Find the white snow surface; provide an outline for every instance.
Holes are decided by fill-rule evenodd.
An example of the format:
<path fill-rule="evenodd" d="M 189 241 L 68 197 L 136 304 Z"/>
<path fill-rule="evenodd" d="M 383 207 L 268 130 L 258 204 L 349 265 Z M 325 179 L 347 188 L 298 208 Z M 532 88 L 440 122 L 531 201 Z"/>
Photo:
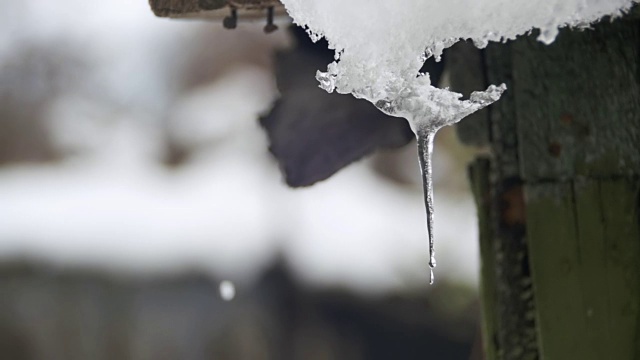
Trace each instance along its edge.
<path fill-rule="evenodd" d="M 539 40 L 549 44 L 554 40 L 561 26 L 585 26 L 607 15 L 620 15 L 634 4 L 633 0 L 395 0 L 282 0 L 287 10 L 297 24 L 307 28 L 312 38 L 325 37 L 336 52 L 336 62 L 329 65 L 326 73 L 317 73 L 324 90 L 346 93 L 365 98 L 375 103 L 381 100 L 392 101 L 407 89 L 431 92 L 433 98 L 439 95 L 426 79 L 416 77 L 426 57 L 434 56 L 438 59 L 443 51 L 461 39 L 471 39 L 478 47 L 485 47 L 489 41 L 504 41 L 536 29 L 541 29 Z M 438 97 L 436 101 L 428 101 L 421 107 L 440 106 L 447 107 L 447 101 L 451 104 L 450 108 L 460 107 L 458 93 L 448 97 Z M 454 115 L 447 122 L 457 122 Z"/>

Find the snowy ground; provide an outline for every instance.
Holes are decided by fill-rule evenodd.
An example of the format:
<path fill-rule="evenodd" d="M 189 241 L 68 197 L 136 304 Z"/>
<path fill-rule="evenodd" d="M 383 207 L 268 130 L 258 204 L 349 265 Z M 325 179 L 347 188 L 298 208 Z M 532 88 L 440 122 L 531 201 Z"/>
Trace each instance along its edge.
<path fill-rule="evenodd" d="M 353 165 L 329 180 L 304 190 L 289 190 L 282 182 L 275 164 L 266 151 L 266 141 L 254 118 L 277 96 L 269 70 L 246 63 L 231 66 L 212 81 L 184 91 L 176 83 L 176 70 L 184 66 L 179 55 L 196 34 L 211 33 L 212 47 L 241 35 L 221 31 L 221 25 L 173 21 L 154 18 L 145 0 L 60 0 L 10 0 L 9 11 L 0 14 L 0 65 L 9 61 L 14 50 L 23 45 L 61 44 L 80 51 L 88 71 L 68 78 L 65 90 L 51 96 L 45 120 L 58 148 L 71 155 L 56 163 L 0 166 L 0 255 L 3 259 L 34 258 L 71 266 L 81 265 L 130 274 L 144 274 L 199 267 L 241 284 L 249 282 L 280 253 L 284 254 L 301 278 L 316 285 L 342 285 L 366 292 L 380 292 L 428 283 L 428 251 L 423 200 L 420 186 L 400 186 L 375 174 L 367 161 Z M 437 188 L 447 181 L 445 170 L 451 166 L 436 153 L 436 172 L 443 174 L 436 184 L 438 276 L 475 283 L 478 269 L 475 210 L 470 195 L 455 195 Z M 168 168 L 159 161 L 166 129 L 180 142 L 196 147 L 195 155 L 179 168 Z M 282 32 L 264 40 L 272 48 L 283 46 L 288 42 Z M 254 38 L 260 38 L 261 27 L 256 25 Z"/>

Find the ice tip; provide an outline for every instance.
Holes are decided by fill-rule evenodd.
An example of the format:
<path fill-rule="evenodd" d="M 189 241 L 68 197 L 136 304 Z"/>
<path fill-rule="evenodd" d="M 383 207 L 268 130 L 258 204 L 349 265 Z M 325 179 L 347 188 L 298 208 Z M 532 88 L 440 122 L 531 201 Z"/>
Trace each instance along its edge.
<path fill-rule="evenodd" d="M 486 106 L 499 100 L 504 92 L 507 90 L 507 85 L 503 83 L 497 86 L 493 84 L 489 86 L 486 91 L 475 91 L 471 94 L 470 99 L 472 102 Z"/>
<path fill-rule="evenodd" d="M 333 93 L 336 87 L 336 77 L 328 72 L 324 72 L 318 71 L 316 73 L 316 78 L 319 82 L 320 83 L 319 87 L 329 93 Z"/>
<path fill-rule="evenodd" d="M 501 93 L 507 90 L 507 85 L 505 83 L 501 83 L 501 84 L 497 86 L 493 85 L 490 86 L 489 89 L 493 89 L 492 90 L 501 92 Z"/>

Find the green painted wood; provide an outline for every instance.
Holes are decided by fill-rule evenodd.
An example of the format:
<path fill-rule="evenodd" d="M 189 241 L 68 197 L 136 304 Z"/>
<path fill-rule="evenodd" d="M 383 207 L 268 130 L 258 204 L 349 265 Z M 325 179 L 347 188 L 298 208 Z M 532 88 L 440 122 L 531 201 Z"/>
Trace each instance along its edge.
<path fill-rule="evenodd" d="M 640 300 L 640 237 L 638 204 L 640 184 L 638 180 L 619 179 L 603 181 L 593 180 L 557 183 L 532 184 L 527 186 L 527 217 L 530 252 L 530 261 L 536 299 L 538 338 L 542 359 L 549 360 L 560 359 L 603 360 L 607 359 L 628 360 L 638 359 L 636 346 L 640 338 L 639 308 Z"/>
<path fill-rule="evenodd" d="M 563 30 L 554 44 L 546 46 L 536 41 L 535 34 L 506 44 L 492 44 L 483 52 L 488 83 L 508 83 L 507 95 L 489 109 L 491 158 L 489 179 L 490 205 L 482 202 L 485 177 L 478 177 L 477 163 L 472 166 L 471 177 L 479 210 L 488 212 L 480 215 L 484 325 L 485 337 L 494 341 L 486 344 L 487 359 L 533 359 L 640 360 L 640 27 L 636 16 L 610 22 L 606 20 L 585 31 Z M 525 188 L 522 221 L 518 210 L 518 186 Z"/>
<path fill-rule="evenodd" d="M 542 359 L 554 359 L 545 354 L 565 353 L 574 355 L 573 359 L 588 359 L 589 350 L 582 346 L 584 337 L 582 331 L 585 327 L 582 321 L 581 300 L 574 296 L 579 293 L 579 277 L 576 271 L 577 251 L 575 224 L 575 216 L 572 210 L 573 201 L 570 184 L 555 184 L 528 185 L 526 190 L 529 200 L 527 204 L 527 213 L 528 235 L 532 240 L 529 247 L 530 255 L 530 264 L 536 297 L 538 340 Z M 539 309 L 550 309 L 541 317 Z"/>
<path fill-rule="evenodd" d="M 610 336 L 608 340 L 611 359 L 640 359 L 640 179 L 636 178 L 623 180 L 600 182 L 600 192 L 603 214 L 605 241 L 605 250 L 607 262 L 605 270 L 607 278 L 606 300 L 610 310 L 606 318 Z M 632 351 L 635 355 L 631 356 Z"/>
<path fill-rule="evenodd" d="M 605 230 L 606 224 L 603 220 L 603 213 L 599 181 L 594 181 L 573 183 L 573 195 L 574 200 L 573 209 L 576 217 L 577 253 L 577 267 L 580 277 L 580 291 L 583 315 L 586 331 L 584 339 L 586 343 L 594 345 L 591 354 L 594 359 L 604 359 L 609 355 L 613 355 L 612 351 L 611 333 L 616 331 L 609 328 L 607 318 L 610 314 L 606 293 L 602 293 L 608 288 L 607 269 L 608 262 L 605 250 Z"/>

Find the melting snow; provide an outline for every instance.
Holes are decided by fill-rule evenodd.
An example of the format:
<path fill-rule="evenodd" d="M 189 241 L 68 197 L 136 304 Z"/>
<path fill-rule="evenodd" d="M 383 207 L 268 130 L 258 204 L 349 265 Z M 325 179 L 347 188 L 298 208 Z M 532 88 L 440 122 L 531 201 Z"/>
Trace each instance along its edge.
<path fill-rule="evenodd" d="M 418 138 L 420 162 L 423 177 L 430 253 L 431 283 L 435 265 L 433 220 L 434 214 L 431 163 L 434 135 L 441 127 L 453 124 L 470 114 L 497 101 L 506 89 L 505 85 L 491 86 L 485 91 L 474 92 L 468 100 L 460 100 L 463 95 L 432 86 L 428 74 L 418 75 L 425 59 L 434 56 L 439 59 L 445 49 L 462 39 L 471 39 L 479 47 L 485 47 L 491 41 L 504 41 L 526 33 L 535 28 L 540 29 L 539 40 L 548 44 L 554 41 L 560 26 L 586 26 L 606 15 L 620 15 L 634 4 L 634 0 L 429 0 L 321 0 L 281 0 L 297 24 L 306 28 L 313 40 L 325 37 L 336 52 L 335 61 L 329 64 L 326 72 L 318 71 L 316 75 L 321 87 L 329 92 L 350 93 L 357 97 L 369 100 L 385 113 L 407 119 Z"/>
<path fill-rule="evenodd" d="M 489 41 L 503 41 L 528 32 L 535 28 L 541 29 L 540 40 L 550 44 L 561 26 L 585 26 L 607 15 L 619 15 L 634 4 L 633 0 L 451 0 L 348 0 L 282 0 L 284 4 L 296 23 L 307 28 L 314 38 L 325 37 L 336 51 L 337 61 L 329 65 L 327 73 L 319 77 L 324 78 L 325 88 L 343 93 L 349 93 L 375 101 L 395 98 L 400 92 L 414 84 L 429 85 L 427 81 L 415 79 L 425 57 L 435 56 L 439 58 L 443 51 L 461 39 L 472 39 L 478 47 L 485 47 Z M 332 79 L 326 85 L 327 77 Z"/>

